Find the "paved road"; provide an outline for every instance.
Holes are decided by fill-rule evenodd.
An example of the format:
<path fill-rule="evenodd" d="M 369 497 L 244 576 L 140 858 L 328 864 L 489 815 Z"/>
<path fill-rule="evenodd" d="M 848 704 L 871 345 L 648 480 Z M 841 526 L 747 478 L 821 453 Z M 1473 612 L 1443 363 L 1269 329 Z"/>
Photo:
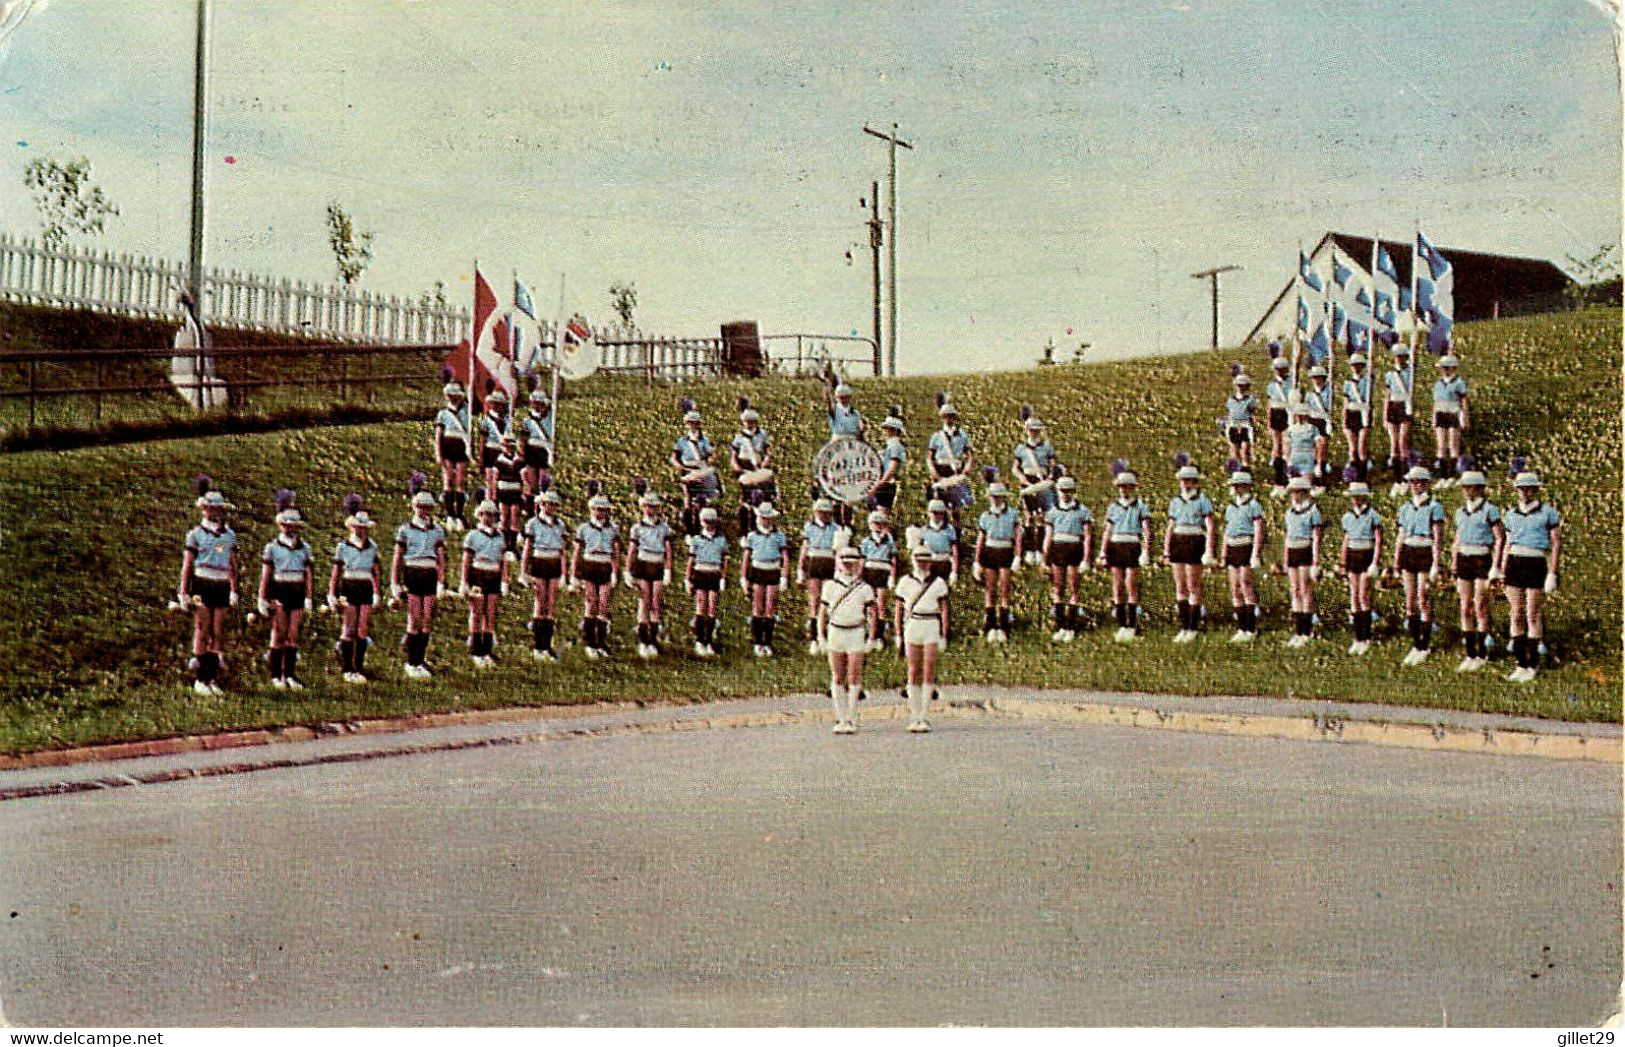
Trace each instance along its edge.
<path fill-rule="evenodd" d="M 33 1025 L 594 1024 L 1587 1024 L 1612 1012 L 1621 977 L 1619 769 L 1605 765 L 969 718 L 911 737 L 894 722 L 846 739 L 813 725 L 606 737 L 301 768 L 0 804 L 0 1001 L 12 1023 Z"/>

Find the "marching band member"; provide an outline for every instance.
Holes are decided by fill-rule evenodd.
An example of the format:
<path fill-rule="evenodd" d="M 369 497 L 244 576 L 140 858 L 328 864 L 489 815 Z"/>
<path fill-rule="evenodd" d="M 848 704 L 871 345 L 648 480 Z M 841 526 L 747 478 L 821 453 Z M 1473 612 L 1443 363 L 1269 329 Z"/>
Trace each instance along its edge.
<path fill-rule="evenodd" d="M 1493 603 L 1492 580 L 1502 577 L 1496 566 L 1502 561 L 1505 531 L 1500 510 L 1486 499 L 1487 478 L 1482 472 L 1470 468 L 1459 477 L 1465 499 L 1455 512 L 1452 554 L 1465 656 L 1457 668 L 1458 672 L 1477 671 L 1488 664 L 1487 638 L 1490 633 Z"/>
<path fill-rule="evenodd" d="M 516 558 L 521 527 L 521 508 L 526 502 L 524 473 L 526 468 L 524 459 L 519 450 L 517 437 L 510 432 L 501 438 L 501 449 L 495 460 L 492 471 L 496 478 L 495 493 L 501 516 L 501 529 L 511 560 Z"/>
<path fill-rule="evenodd" d="M 1324 366 L 1316 365 L 1309 370 L 1310 388 L 1303 390 L 1303 401 L 1307 419 L 1317 430 L 1318 436 L 1314 443 L 1314 468 L 1312 473 L 1304 473 L 1312 477 L 1312 487 L 1317 490 L 1325 488 L 1329 472 L 1329 436 L 1334 394 L 1329 385 L 1328 371 Z"/>
<path fill-rule="evenodd" d="M 1501 568 L 1511 611 L 1512 647 L 1519 666 L 1507 678 L 1514 682 L 1531 682 L 1539 669 L 1540 647 L 1544 633 L 1542 609 L 1546 596 L 1557 591 L 1559 557 L 1561 546 L 1561 517 L 1557 510 L 1540 499 L 1541 481 L 1535 472 L 1519 471 L 1514 481 L 1519 503 L 1503 514 L 1506 536 Z"/>
<path fill-rule="evenodd" d="M 1393 365 L 1384 375 L 1384 422 L 1389 442 L 1389 464 L 1393 476 L 1392 497 L 1398 497 L 1405 491 L 1404 471 L 1410 458 L 1409 440 L 1412 416 L 1411 410 L 1413 377 L 1409 367 L 1410 350 L 1405 344 L 1396 344 L 1393 349 Z"/>
<path fill-rule="evenodd" d="M 930 499 L 939 499 L 944 502 L 957 532 L 960 525 L 960 510 L 973 501 L 969 478 L 975 466 L 975 457 L 968 434 L 960 428 L 958 410 L 944 392 L 937 395 L 941 425 L 928 439 L 927 456 L 934 478 L 928 489 Z"/>
<path fill-rule="evenodd" d="M 579 584 L 583 592 L 582 641 L 586 656 L 590 659 L 609 657 L 610 614 L 615 578 L 621 567 L 622 546 L 618 524 L 611 519 L 612 502 L 601 493 L 597 480 L 589 481 L 589 519 L 577 526 L 572 547 L 570 582 L 572 588 Z"/>
<path fill-rule="evenodd" d="M 940 499 L 932 499 L 927 506 L 927 522 L 923 527 L 909 529 L 916 533 L 912 536 L 905 535 L 909 547 L 922 543 L 931 549 L 932 556 L 928 566 L 934 576 L 942 579 L 947 587 L 941 598 L 946 603 L 951 602 L 951 589 L 957 585 L 960 556 L 958 528 L 950 522 L 948 506 Z M 947 643 L 950 637 L 948 628 L 949 616 L 944 616 L 943 642 Z"/>
<path fill-rule="evenodd" d="M 446 561 L 445 533 L 433 517 L 435 498 L 421 486 L 422 474 L 414 474 L 410 481 L 412 516 L 397 529 L 391 571 L 392 602 L 398 602 L 405 593 L 407 620 L 402 642 L 405 652 L 404 675 L 414 679 L 427 679 L 432 675 L 425 662 L 437 599 L 445 591 Z"/>
<path fill-rule="evenodd" d="M 702 417 L 692 401 L 686 398 L 681 401 L 685 431 L 675 442 L 669 460 L 684 493 L 682 523 L 686 536 L 699 531 L 699 510 L 719 499 L 720 487 L 716 471 L 713 445 L 703 431 Z"/>
<path fill-rule="evenodd" d="M 1055 448 L 1046 435 L 1044 423 L 1031 413 L 1032 407 L 1024 405 L 1021 409 L 1025 437 L 1014 448 L 1012 476 L 1020 486 L 1023 534 L 1022 547 L 1022 562 L 1030 566 L 1041 565 L 1040 552 L 1045 515 L 1054 502 L 1053 484 L 1058 462 Z"/>
<path fill-rule="evenodd" d="M 822 585 L 835 577 L 837 547 L 843 544 L 843 529 L 834 519 L 835 506 L 829 499 L 820 497 L 812 505 L 813 518 L 805 523 L 802 530 L 802 542 L 796 566 L 796 581 L 805 587 L 806 607 L 809 615 L 806 621 L 806 640 L 810 654 L 818 654 L 818 609 L 820 605 Z"/>
<path fill-rule="evenodd" d="M 200 695 L 219 694 L 222 690 L 217 682 L 222 664 L 222 632 L 226 610 L 237 605 L 235 533 L 226 522 L 226 513 L 235 508 L 219 491 L 212 489 L 210 478 L 200 475 L 195 483 L 199 494 L 195 504 L 202 512 L 202 521 L 185 536 L 185 547 L 175 607 L 192 609 L 194 620 L 193 650 L 196 666 L 194 693 Z"/>
<path fill-rule="evenodd" d="M 346 508 L 351 512 L 344 523 L 350 534 L 336 546 L 327 594 L 327 607 L 342 613 L 341 635 L 337 645 L 343 678 L 347 683 L 362 684 L 367 682 L 364 674 L 366 653 L 370 646 L 370 619 L 380 586 L 379 548 L 370 535 L 375 524 L 360 503 L 359 494 L 346 497 Z"/>
<path fill-rule="evenodd" d="M 1105 532 L 1097 565 L 1111 568 L 1113 614 L 1119 626 L 1114 638 L 1119 643 L 1132 642 L 1138 636 L 1139 612 L 1139 571 L 1149 565 L 1152 530 L 1152 515 L 1149 506 L 1137 496 L 1137 476 L 1127 468 L 1127 463 L 1120 459 L 1113 463 L 1114 482 L 1118 495 L 1107 507 Z"/>
<path fill-rule="evenodd" d="M 702 657 L 717 656 L 718 606 L 719 593 L 724 589 L 728 552 L 728 540 L 719 530 L 719 515 L 716 509 L 708 506 L 700 512 L 701 533 L 687 538 L 689 554 L 685 577 L 685 586 L 694 596 L 694 655 Z"/>
<path fill-rule="evenodd" d="M 1273 483 L 1276 489 L 1284 491 L 1287 483 L 1285 432 L 1290 422 L 1289 407 L 1296 384 L 1290 372 L 1291 362 L 1281 351 L 1280 343 L 1271 341 L 1270 346 L 1273 377 L 1266 387 L 1267 421 L 1271 439 L 1271 463 Z"/>
<path fill-rule="evenodd" d="M 1392 567 L 1401 574 L 1404 589 L 1408 627 L 1413 644 L 1402 664 L 1409 666 L 1418 665 L 1429 657 L 1432 630 L 1431 585 L 1438 579 L 1445 513 L 1443 507 L 1431 494 L 1432 475 L 1427 469 L 1416 465 L 1404 476 L 1412 494 L 1399 508 L 1396 546 Z"/>
<path fill-rule="evenodd" d="M 877 651 L 884 649 L 886 630 L 889 624 L 888 617 L 887 594 L 892 589 L 898 573 L 898 552 L 889 517 L 884 510 L 876 509 L 868 514 L 869 535 L 864 538 L 859 546 L 862 559 L 862 577 L 875 593 L 874 611 L 870 627 L 870 650 Z"/>
<path fill-rule="evenodd" d="M 1067 474 L 1056 480 L 1057 503 L 1047 511 L 1042 553 L 1050 572 L 1053 616 L 1057 627 L 1051 639 L 1058 642 L 1070 642 L 1082 624 L 1078 589 L 1080 573 L 1088 570 L 1093 527 L 1090 510 L 1075 498 L 1076 480 Z"/>
<path fill-rule="evenodd" d="M 1010 599 L 1012 568 L 1022 557 L 1022 538 L 1018 514 L 1008 506 L 1009 491 L 1003 483 L 992 482 L 986 491 L 990 507 L 980 515 L 973 567 L 973 579 L 984 584 L 984 639 L 989 643 L 1006 643 L 1012 622 Z"/>
<path fill-rule="evenodd" d="M 1253 438 L 1254 420 L 1257 404 L 1251 392 L 1251 378 L 1246 374 L 1233 367 L 1234 372 L 1232 382 L 1235 392 L 1226 399 L 1224 424 L 1232 455 L 1242 462 L 1245 467 L 1249 463 Z"/>
<path fill-rule="evenodd" d="M 556 609 L 558 592 L 565 573 L 564 562 L 568 526 L 557 514 L 562 498 L 550 487 L 537 493 L 534 498 L 535 513 L 525 523 L 521 562 L 523 566 L 521 583 L 528 580 L 533 590 L 533 611 L 530 623 L 533 643 L 532 659 L 550 663 L 559 660 L 553 645 L 556 627 Z M 550 480 L 544 476 L 539 482 L 546 483 Z"/>
<path fill-rule="evenodd" d="M 861 438 L 865 435 L 867 424 L 861 413 L 853 405 L 853 389 L 843 381 L 839 381 L 834 387 L 828 398 L 827 405 L 830 438 L 844 437 Z"/>
<path fill-rule="evenodd" d="M 637 594 L 637 617 L 638 657 L 647 659 L 659 656 L 659 632 L 662 614 L 664 589 L 671 582 L 672 550 L 672 530 L 661 514 L 662 499 L 655 491 L 642 491 L 640 501 L 643 516 L 629 530 L 629 561 L 624 580 Z M 641 477 L 634 487 L 642 486 Z"/>
<path fill-rule="evenodd" d="M 487 398 L 484 409 L 480 416 L 478 427 L 481 438 L 481 466 L 486 492 L 497 491 L 496 461 L 502 450 L 503 438 L 511 432 L 511 420 L 507 396 L 501 389 L 494 389 Z"/>
<path fill-rule="evenodd" d="M 935 689 L 935 670 L 939 651 L 945 646 L 949 610 L 947 600 L 948 582 L 931 568 L 935 558 L 930 546 L 922 543 L 912 549 L 913 570 L 897 581 L 896 624 L 898 651 L 905 656 L 907 668 L 906 694 L 910 733 L 930 732 L 926 708 Z"/>
<path fill-rule="evenodd" d="M 1347 652 L 1352 656 L 1361 656 L 1368 652 L 1372 637 L 1374 616 L 1371 602 L 1372 568 L 1380 564 L 1383 535 L 1383 521 L 1378 513 L 1368 507 L 1371 489 L 1365 481 L 1354 480 L 1346 489 L 1352 505 L 1342 516 L 1341 525 L 1343 536 L 1340 558 L 1340 572 L 1346 576 L 1349 592 L 1349 611 L 1354 640 Z"/>
<path fill-rule="evenodd" d="M 488 668 L 494 665 L 495 627 L 498 604 L 505 591 L 507 547 L 499 526 L 500 508 L 487 498 L 476 506 L 476 526 L 464 534 L 459 593 L 465 597 L 469 611 L 469 648 L 475 668 Z"/>
<path fill-rule="evenodd" d="M 1325 442 L 1320 430 L 1311 420 L 1309 409 L 1305 401 L 1295 395 L 1289 410 L 1292 421 L 1285 434 L 1288 453 L 1288 476 L 1301 475 L 1308 477 L 1314 474 L 1324 448 Z"/>
<path fill-rule="evenodd" d="M 1355 478 L 1362 482 L 1369 482 L 1369 442 L 1372 398 L 1372 378 L 1366 370 L 1367 360 L 1363 354 L 1355 353 L 1349 357 L 1350 376 L 1343 383 L 1344 410 L 1343 425 L 1348 448 L 1348 464 L 1354 467 Z"/>
<path fill-rule="evenodd" d="M 1258 599 L 1256 589 L 1256 572 L 1261 565 L 1266 529 L 1265 513 L 1253 492 L 1253 479 L 1250 473 L 1237 467 L 1233 459 L 1229 482 L 1233 495 L 1225 507 L 1225 560 L 1237 629 L 1231 638 L 1231 643 L 1248 643 L 1256 639 L 1258 624 Z"/>
<path fill-rule="evenodd" d="M 1290 504 L 1284 512 L 1283 523 L 1285 552 L 1284 560 L 1290 586 L 1294 631 L 1285 646 L 1300 647 L 1311 642 L 1316 608 L 1314 587 L 1321 574 L 1320 559 L 1324 520 L 1312 497 L 1312 485 L 1308 477 L 1300 474 L 1289 481 Z"/>
<path fill-rule="evenodd" d="M 754 653 L 758 658 L 772 657 L 777 594 L 787 581 L 789 558 L 787 536 L 776 526 L 780 512 L 771 504 L 764 504 L 756 510 L 756 527 L 740 541 L 748 555 L 742 558 L 741 586 L 751 597 L 751 633 Z"/>
<path fill-rule="evenodd" d="M 1458 357 L 1447 353 L 1438 360 L 1440 375 L 1432 387 L 1434 432 L 1435 436 L 1435 469 L 1441 478 L 1440 486 L 1450 487 L 1453 479 L 1452 474 L 1458 457 L 1462 455 L 1463 436 L 1469 426 L 1468 389 L 1465 381 L 1457 372 L 1460 362 Z"/>
<path fill-rule="evenodd" d="M 1178 465 L 1176 476 L 1180 490 L 1170 500 L 1164 538 L 1164 558 L 1172 565 L 1180 628 L 1172 641 L 1176 643 L 1187 643 L 1196 640 L 1203 617 L 1203 568 L 1217 563 L 1213 551 L 1219 546 L 1214 504 L 1201 489 L 1201 472 L 1183 451 L 1174 458 Z"/>
<path fill-rule="evenodd" d="M 472 427 L 468 405 L 463 388 L 453 380 L 442 388 L 446 403 L 434 417 L 434 453 L 442 473 L 442 502 L 448 525 L 459 530 L 465 526 L 466 496 L 464 489 L 467 468 L 472 448 Z"/>
<path fill-rule="evenodd" d="M 901 480 L 907 456 L 906 448 L 903 441 L 905 427 L 901 417 L 900 405 L 894 405 L 891 411 L 881 424 L 884 435 L 884 443 L 880 451 L 882 466 L 881 475 L 866 494 L 873 504 L 889 513 L 894 509 L 898 486 Z"/>
<path fill-rule="evenodd" d="M 553 441 L 556 422 L 549 396 L 538 387 L 529 396 L 530 410 L 521 427 L 523 436 L 523 466 L 524 498 L 527 505 L 532 502 L 536 494 L 546 487 L 552 462 Z"/>
<path fill-rule="evenodd" d="M 740 487 L 740 500 L 737 512 L 739 532 L 743 536 L 754 525 L 754 507 L 776 500 L 777 495 L 771 463 L 772 453 L 769 435 L 761 428 L 759 412 L 752 407 L 748 398 L 740 397 L 738 403 L 740 428 L 729 443 L 730 467 Z"/>
<path fill-rule="evenodd" d="M 862 687 L 862 677 L 870 621 L 874 611 L 875 591 L 861 576 L 862 553 L 854 547 L 846 546 L 840 549 L 838 569 L 833 579 L 819 591 L 817 631 L 824 638 L 831 674 L 830 690 L 835 718 L 833 734 L 852 734 L 856 732 L 857 705 Z"/>
<path fill-rule="evenodd" d="M 275 518 L 280 534 L 263 548 L 262 569 L 258 590 L 257 607 L 259 615 L 270 622 L 268 660 L 273 686 L 278 689 L 302 690 L 303 686 L 294 676 L 302 618 L 312 606 L 313 580 L 313 551 L 301 537 L 304 522 L 300 513 L 292 504 L 292 491 L 278 490 L 275 500 L 278 511 Z"/>

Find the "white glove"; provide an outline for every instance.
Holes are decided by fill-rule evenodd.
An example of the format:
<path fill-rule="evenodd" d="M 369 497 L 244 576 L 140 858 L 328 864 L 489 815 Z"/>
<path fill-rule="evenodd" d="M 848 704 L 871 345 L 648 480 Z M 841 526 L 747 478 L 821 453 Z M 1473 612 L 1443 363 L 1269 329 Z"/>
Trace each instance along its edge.
<path fill-rule="evenodd" d="M 719 577 L 718 582 L 718 591 L 721 592 L 726 590 L 726 576 L 724 575 Z"/>
<path fill-rule="evenodd" d="M 683 584 L 684 592 L 687 594 L 692 594 L 693 590 L 693 586 L 691 580 L 685 577 L 685 580 Z"/>
<path fill-rule="evenodd" d="M 572 593 L 578 592 L 580 587 L 578 580 L 572 576 L 567 582 L 565 586 L 566 591 Z"/>
<path fill-rule="evenodd" d="M 1487 577 L 1489 581 L 1493 582 L 1502 580 L 1504 576 L 1500 568 L 1491 566 Z"/>
<path fill-rule="evenodd" d="M 1149 550 L 1142 549 L 1139 560 L 1139 565 L 1143 568 L 1151 566 L 1151 558 Z"/>
<path fill-rule="evenodd" d="M 314 609 L 313 600 L 308 596 L 304 602 L 304 609 L 306 612 L 310 612 Z"/>
<path fill-rule="evenodd" d="M 788 575 L 781 573 L 779 580 L 779 588 L 783 589 L 788 588 L 789 583 L 788 579 Z"/>
<path fill-rule="evenodd" d="M 936 646 L 939 651 L 946 650 L 947 642 L 946 638 L 939 635 L 936 641 Z"/>
<path fill-rule="evenodd" d="M 178 610 L 190 606 L 190 597 L 183 591 L 177 590 L 172 601 L 172 609 Z"/>
<path fill-rule="evenodd" d="M 1089 573 L 1092 569 L 1091 562 L 1087 559 L 1083 559 L 1078 566 L 1078 571 L 1080 575 Z"/>
<path fill-rule="evenodd" d="M 260 617 L 269 617 L 271 612 L 268 601 L 263 598 L 258 598 L 256 605 L 256 609 Z"/>
<path fill-rule="evenodd" d="M 1440 572 L 1439 567 L 1436 562 L 1429 570 L 1428 577 L 1430 583 L 1435 583 L 1439 580 Z"/>
<path fill-rule="evenodd" d="M 336 596 L 330 593 L 327 597 L 324 605 L 329 612 L 336 611 L 339 605 Z"/>
<path fill-rule="evenodd" d="M 804 584 L 806 579 L 803 569 L 799 566 L 797 566 L 795 573 L 796 584 Z"/>
<path fill-rule="evenodd" d="M 950 572 L 948 579 L 948 583 L 950 588 L 957 586 L 958 573 L 956 569 Z"/>
<path fill-rule="evenodd" d="M 448 593 L 447 589 L 443 582 L 437 583 L 437 597 L 442 599 L 447 597 Z"/>
<path fill-rule="evenodd" d="M 1250 559 L 1249 564 L 1250 568 L 1256 570 L 1260 569 L 1262 565 L 1261 560 L 1258 556 L 1254 556 Z"/>
<path fill-rule="evenodd" d="M 666 569 L 663 573 L 662 580 L 662 585 L 669 587 L 672 583 L 672 575 L 670 570 Z"/>
<path fill-rule="evenodd" d="M 635 587 L 635 583 L 630 568 L 622 571 L 622 580 L 625 587 L 630 589 Z"/>
<path fill-rule="evenodd" d="M 456 591 L 456 596 L 459 598 L 466 598 L 469 594 L 469 587 L 464 583 L 460 583 Z"/>
<path fill-rule="evenodd" d="M 402 594 L 401 586 L 397 583 L 392 583 L 390 588 L 392 601 L 398 603 Z"/>
<path fill-rule="evenodd" d="M 972 565 L 972 577 L 975 582 L 980 583 L 983 579 L 983 569 L 979 562 Z"/>
<path fill-rule="evenodd" d="M 229 606 L 234 608 L 238 606 L 239 600 L 238 592 L 234 589 L 230 591 L 228 600 Z"/>
<path fill-rule="evenodd" d="M 1552 571 L 1547 574 L 1543 587 L 1544 592 L 1548 594 L 1555 593 L 1558 588 L 1558 576 L 1556 571 Z"/>
<path fill-rule="evenodd" d="M 521 572 L 518 576 L 517 583 L 522 586 L 528 586 L 532 584 L 533 580 L 527 573 Z"/>
<path fill-rule="evenodd" d="M 1217 558 L 1210 552 L 1204 552 L 1201 563 L 1206 567 L 1212 567 L 1217 565 Z"/>
<path fill-rule="evenodd" d="M 1309 570 L 1309 574 L 1311 581 L 1319 581 L 1322 573 L 1319 565 L 1312 565 Z"/>

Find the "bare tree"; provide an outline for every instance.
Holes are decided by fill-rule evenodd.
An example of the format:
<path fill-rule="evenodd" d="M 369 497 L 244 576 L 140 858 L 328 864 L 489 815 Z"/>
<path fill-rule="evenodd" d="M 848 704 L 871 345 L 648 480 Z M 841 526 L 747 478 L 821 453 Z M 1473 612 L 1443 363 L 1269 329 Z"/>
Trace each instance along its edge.
<path fill-rule="evenodd" d="M 81 157 L 64 163 L 44 158 L 32 160 L 25 168 L 24 183 L 32 193 L 43 223 L 42 242 L 48 249 L 64 247 L 72 234 L 94 235 L 102 232 L 107 218 L 118 216 L 121 212 L 106 196 L 101 188 L 90 182 L 91 171 L 88 159 Z"/>
<path fill-rule="evenodd" d="M 619 281 L 612 284 L 609 290 L 612 309 L 619 318 L 623 327 L 633 328 L 638 299 L 638 294 L 635 281 Z"/>
<path fill-rule="evenodd" d="M 340 280 L 348 288 L 359 279 L 372 260 L 372 250 L 373 234 L 369 231 L 357 231 L 352 217 L 337 201 L 327 204 L 327 225 L 330 246 L 333 252 Z"/>

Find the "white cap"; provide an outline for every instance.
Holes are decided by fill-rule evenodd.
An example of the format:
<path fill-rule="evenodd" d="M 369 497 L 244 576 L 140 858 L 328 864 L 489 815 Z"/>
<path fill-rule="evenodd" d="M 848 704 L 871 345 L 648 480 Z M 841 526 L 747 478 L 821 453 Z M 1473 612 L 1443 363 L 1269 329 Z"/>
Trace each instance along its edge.
<path fill-rule="evenodd" d="M 1069 475 L 1060 477 L 1056 482 L 1056 489 L 1062 491 L 1072 491 L 1076 489 L 1077 485 L 1075 478 Z"/>
<path fill-rule="evenodd" d="M 1251 486 L 1254 482 L 1251 473 L 1245 470 L 1238 470 L 1231 473 L 1228 481 L 1230 486 Z"/>
<path fill-rule="evenodd" d="M 1538 474 L 1532 471 L 1526 471 L 1518 474 L 1514 480 L 1513 487 L 1518 488 L 1540 487 L 1542 483 Z"/>
<path fill-rule="evenodd" d="M 556 491 L 550 489 L 537 494 L 536 499 L 547 504 L 554 505 L 560 504 L 562 500 L 560 496 Z"/>
<path fill-rule="evenodd" d="M 770 503 L 764 503 L 756 509 L 756 516 L 760 519 L 772 519 L 777 518 L 780 514 L 778 510 Z"/>
<path fill-rule="evenodd" d="M 1028 431 L 1036 431 L 1044 429 L 1044 424 L 1040 419 L 1036 417 L 1030 417 L 1025 421 L 1024 426 Z"/>
<path fill-rule="evenodd" d="M 1114 484 L 1117 486 L 1124 486 L 1137 485 L 1138 481 L 1137 476 L 1131 471 L 1126 470 L 1117 474 L 1114 478 Z"/>
<path fill-rule="evenodd" d="M 848 545 L 842 548 L 837 555 L 839 560 L 860 560 L 862 557 L 862 553 L 857 547 Z"/>
<path fill-rule="evenodd" d="M 1285 355 L 1272 358 L 1272 367 L 1276 369 L 1282 369 L 1290 367 L 1290 360 Z"/>
<path fill-rule="evenodd" d="M 916 559 L 920 559 L 927 560 L 934 559 L 935 555 L 931 547 L 922 543 L 914 546 L 911 551 L 911 556 Z"/>
<path fill-rule="evenodd" d="M 415 506 L 424 506 L 433 507 L 436 503 L 436 498 L 430 491 L 420 491 L 411 499 L 411 504 Z"/>
<path fill-rule="evenodd" d="M 928 504 L 927 509 L 929 513 L 946 513 L 948 509 L 945 502 L 940 499 L 932 499 Z"/>
<path fill-rule="evenodd" d="M 491 392 L 486 399 L 486 403 L 507 403 L 507 396 L 499 389 Z"/>
<path fill-rule="evenodd" d="M 344 526 L 354 528 L 370 528 L 374 526 L 374 522 L 365 510 L 361 510 L 346 519 Z"/>
<path fill-rule="evenodd" d="M 1356 353 L 1350 356 L 1349 361 L 1350 366 L 1363 366 L 1367 364 L 1367 359 L 1364 354 Z"/>
<path fill-rule="evenodd" d="M 1488 486 L 1487 476 L 1482 472 L 1475 470 L 1471 470 L 1461 474 L 1458 480 L 1458 484 L 1463 487 L 1470 486 L 1479 486 L 1483 487 Z"/>
<path fill-rule="evenodd" d="M 890 524 L 891 521 L 886 512 L 880 509 L 875 509 L 869 513 L 867 519 L 868 523 L 873 524 L 881 523 Z"/>
<path fill-rule="evenodd" d="M 834 509 L 833 503 L 827 498 L 820 498 L 813 502 L 812 509 L 815 512 L 833 513 Z"/>
<path fill-rule="evenodd" d="M 1395 356 L 1410 356 L 1410 351 L 1408 346 L 1403 343 L 1398 343 L 1393 348 L 1391 353 Z"/>
<path fill-rule="evenodd" d="M 640 500 L 642 505 L 648 507 L 657 507 L 662 505 L 662 498 L 657 492 L 649 491 L 644 494 Z"/>
<path fill-rule="evenodd" d="M 546 392 L 538 388 L 529 393 L 529 401 L 534 404 L 537 403 L 545 403 L 549 402 L 549 398 Z"/>
<path fill-rule="evenodd" d="M 448 383 L 443 386 L 443 395 L 446 397 L 461 397 L 465 395 L 462 386 L 458 383 L 454 381 Z"/>
<path fill-rule="evenodd" d="M 1328 372 L 1323 366 L 1315 365 L 1308 372 L 1310 378 L 1324 378 L 1328 377 Z"/>
<path fill-rule="evenodd" d="M 1186 480 L 1201 480 L 1201 475 L 1200 471 L 1195 465 L 1187 465 L 1180 468 L 1176 473 L 1176 479 L 1183 481 Z"/>
<path fill-rule="evenodd" d="M 608 509 L 612 508 L 612 504 L 609 498 L 603 495 L 596 495 L 589 499 L 587 507 L 591 510 Z"/>
<path fill-rule="evenodd" d="M 1350 497 L 1370 497 L 1372 492 L 1370 486 L 1364 482 L 1356 481 L 1348 485 L 1346 492 Z"/>
<path fill-rule="evenodd" d="M 989 498 L 1007 498 L 1009 495 L 1009 490 L 1003 483 L 995 482 L 988 487 L 987 494 Z"/>
<path fill-rule="evenodd" d="M 853 395 L 853 390 L 846 382 L 841 382 L 835 387 L 834 394 L 837 397 L 849 397 Z"/>
<path fill-rule="evenodd" d="M 1233 379 L 1233 384 L 1237 386 L 1250 385 L 1251 381 L 1250 377 L 1245 373 L 1238 373 Z"/>
<path fill-rule="evenodd" d="M 702 523 L 713 523 L 719 521 L 719 513 L 714 507 L 708 506 L 701 510 L 699 518 Z"/>
<path fill-rule="evenodd" d="M 488 499 L 479 503 L 475 510 L 476 516 L 491 515 L 499 515 L 500 511 L 496 503 Z"/>
<path fill-rule="evenodd" d="M 703 421 L 701 413 L 697 410 L 689 410 L 684 415 L 682 420 L 686 423 L 700 423 Z"/>
<path fill-rule="evenodd" d="M 235 509 L 234 505 L 228 501 L 219 490 L 210 490 L 198 498 L 196 503 L 199 508 L 215 508 L 225 510 Z"/>
<path fill-rule="evenodd" d="M 1433 479 L 1432 473 L 1424 467 L 1419 465 L 1411 467 L 1405 476 L 1406 482 L 1425 481 L 1430 483 Z"/>
<path fill-rule="evenodd" d="M 1298 491 L 1308 491 L 1312 489 L 1312 484 L 1307 476 L 1293 476 L 1289 481 L 1287 486 L 1289 490 Z"/>
<path fill-rule="evenodd" d="M 1453 354 L 1446 354 L 1437 361 L 1440 368 L 1457 368 L 1460 364 L 1459 358 Z"/>
<path fill-rule="evenodd" d="M 276 515 L 275 522 L 279 525 L 303 526 L 304 522 L 298 510 L 290 507 L 281 511 Z M 421 492 L 430 498 L 430 503 L 433 504 L 433 496 L 425 492 Z"/>
<path fill-rule="evenodd" d="M 939 417 L 946 417 L 952 416 L 957 417 L 959 413 L 956 407 L 951 400 L 943 403 L 939 409 Z"/>
<path fill-rule="evenodd" d="M 760 413 L 753 408 L 748 408 L 741 412 L 740 417 L 741 422 L 760 422 Z"/>
<path fill-rule="evenodd" d="M 905 427 L 903 422 L 900 418 L 890 415 L 881 422 L 881 427 L 887 429 L 893 429 L 899 432 L 904 431 Z"/>

